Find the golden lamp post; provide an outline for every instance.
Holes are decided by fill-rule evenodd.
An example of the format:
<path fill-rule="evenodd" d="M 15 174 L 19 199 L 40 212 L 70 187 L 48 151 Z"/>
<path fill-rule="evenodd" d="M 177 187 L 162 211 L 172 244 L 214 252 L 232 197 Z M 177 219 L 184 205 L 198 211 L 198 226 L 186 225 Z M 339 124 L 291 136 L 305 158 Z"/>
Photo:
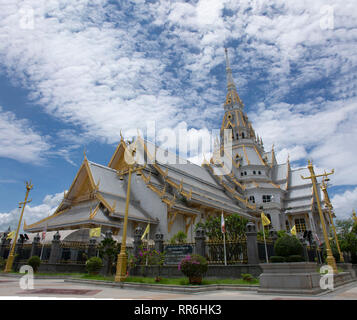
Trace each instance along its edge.
<path fill-rule="evenodd" d="M 308 168 L 310 172 L 311 176 L 309 177 L 305 177 L 301 176 L 302 179 L 311 179 L 313 186 L 313 190 L 314 192 L 319 214 L 322 227 L 323 231 L 324 238 L 326 246 L 327 256 L 327 261 L 328 265 L 332 267 L 334 273 L 338 273 L 336 262 L 332 254 L 332 250 L 331 249 L 327 232 L 324 218 L 323 213 L 321 207 L 320 201 L 317 188 L 317 177 L 321 177 L 322 176 L 326 177 L 334 173 L 333 169 L 331 173 L 326 173 L 319 175 L 315 175 L 314 170 L 312 163 L 308 160 Z"/>
<path fill-rule="evenodd" d="M 354 224 L 357 224 L 357 219 L 355 210 L 353 208 L 352 218 L 354 222 Z"/>
<path fill-rule="evenodd" d="M 131 161 L 129 161 L 127 169 L 118 171 L 118 175 L 120 176 L 120 180 L 124 180 L 123 176 L 128 173 L 128 182 L 127 191 L 125 212 L 124 221 L 124 226 L 121 244 L 121 249 L 117 259 L 117 265 L 116 269 L 115 282 L 120 282 L 124 281 L 126 277 L 127 265 L 126 241 L 127 233 L 128 215 L 128 211 L 130 199 L 131 176 L 133 172 L 137 172 L 137 175 L 141 175 L 141 170 L 146 166 L 135 167 L 135 163 L 134 159 L 135 153 L 135 147 L 129 156 Z M 128 157 L 128 150 L 127 148 L 126 153 Z"/>
<path fill-rule="evenodd" d="M 325 203 L 328 209 L 329 216 L 334 234 L 335 239 L 337 248 L 339 253 L 340 258 L 340 262 L 344 263 L 344 258 L 342 253 L 340 247 L 338 239 L 336 232 L 335 226 L 333 221 L 332 210 L 332 206 L 327 190 L 327 186 L 326 181 L 329 181 L 329 179 L 325 176 L 322 182 L 321 188 L 324 194 Z"/>
<path fill-rule="evenodd" d="M 13 239 L 9 256 L 8 257 L 4 272 L 11 272 L 12 267 L 14 259 L 14 253 L 16 242 L 21 224 L 24 211 L 26 204 L 32 201 L 32 200 L 27 201 L 28 195 L 33 186 L 31 183 L 32 182 L 26 182 L 26 193 L 24 202 L 20 202 L 19 205 L 20 209 L 22 205 L 22 209 L 18 225 L 15 236 Z"/>

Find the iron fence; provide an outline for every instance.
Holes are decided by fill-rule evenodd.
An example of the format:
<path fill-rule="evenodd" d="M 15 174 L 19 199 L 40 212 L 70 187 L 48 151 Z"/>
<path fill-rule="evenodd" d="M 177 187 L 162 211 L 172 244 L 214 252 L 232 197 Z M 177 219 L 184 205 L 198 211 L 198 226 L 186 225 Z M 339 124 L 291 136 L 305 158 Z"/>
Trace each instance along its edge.
<path fill-rule="evenodd" d="M 262 262 L 266 262 L 266 252 L 267 251 L 268 258 L 269 259 L 270 257 L 275 255 L 274 248 L 274 243 L 272 240 L 268 239 L 266 241 L 266 246 L 267 250 L 266 250 L 265 250 L 265 245 L 264 241 L 258 240 L 257 242 L 258 248 L 258 252 L 259 260 Z"/>
<path fill-rule="evenodd" d="M 247 248 L 246 239 L 240 239 L 242 240 L 230 241 L 226 241 L 225 245 L 226 247 L 226 260 L 227 264 L 248 263 L 247 254 Z M 209 264 L 225 264 L 224 253 L 224 241 L 206 241 L 206 257 Z"/>

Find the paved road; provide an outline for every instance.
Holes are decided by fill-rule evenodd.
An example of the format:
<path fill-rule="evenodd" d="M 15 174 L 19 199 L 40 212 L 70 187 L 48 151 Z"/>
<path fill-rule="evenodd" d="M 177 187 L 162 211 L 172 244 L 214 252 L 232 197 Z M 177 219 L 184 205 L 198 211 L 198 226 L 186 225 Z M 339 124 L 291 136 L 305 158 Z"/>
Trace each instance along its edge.
<path fill-rule="evenodd" d="M 19 299 L 23 300 L 30 299 L 109 299 L 172 300 L 327 300 L 357 300 L 357 282 L 338 288 L 332 292 L 316 296 L 299 296 L 277 295 L 269 295 L 259 294 L 254 291 L 238 291 L 220 290 L 202 293 L 191 294 L 187 293 L 178 293 L 119 288 L 115 288 L 93 284 L 83 284 L 66 282 L 62 279 L 34 279 L 34 288 L 31 290 L 24 290 L 20 288 L 19 278 L 0 276 L 0 300 Z"/>

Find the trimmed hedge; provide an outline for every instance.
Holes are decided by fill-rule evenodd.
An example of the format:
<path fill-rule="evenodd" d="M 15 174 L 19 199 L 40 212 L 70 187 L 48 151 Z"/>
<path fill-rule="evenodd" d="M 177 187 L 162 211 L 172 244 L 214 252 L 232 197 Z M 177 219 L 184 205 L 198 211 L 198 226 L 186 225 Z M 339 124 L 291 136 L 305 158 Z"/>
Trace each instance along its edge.
<path fill-rule="evenodd" d="M 33 256 L 28 259 L 27 264 L 31 266 L 32 267 L 34 272 L 36 273 L 41 263 L 41 259 L 37 256 Z"/>
<path fill-rule="evenodd" d="M 293 255 L 297 255 L 302 256 L 303 252 L 303 247 L 301 243 L 295 236 L 286 235 L 282 237 L 277 239 L 275 243 L 274 248 L 275 253 L 277 256 L 288 257 Z"/>
<path fill-rule="evenodd" d="M 303 257 L 299 255 L 291 255 L 287 257 L 286 260 L 288 262 L 303 262 L 305 261 Z"/>
<path fill-rule="evenodd" d="M 271 256 L 270 258 L 270 262 L 275 263 L 287 262 L 286 261 L 286 259 L 284 257 L 280 256 Z"/>
<path fill-rule="evenodd" d="M 99 272 L 102 266 L 102 259 L 98 257 L 91 257 L 90 259 L 86 261 L 86 270 L 87 270 L 89 274 L 95 274 Z"/>

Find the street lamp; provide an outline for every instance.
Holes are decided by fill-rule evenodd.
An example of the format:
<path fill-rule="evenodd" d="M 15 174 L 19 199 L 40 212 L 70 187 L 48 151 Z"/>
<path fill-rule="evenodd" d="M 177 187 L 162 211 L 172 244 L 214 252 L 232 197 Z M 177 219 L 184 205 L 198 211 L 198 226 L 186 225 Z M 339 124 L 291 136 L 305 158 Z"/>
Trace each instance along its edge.
<path fill-rule="evenodd" d="M 28 195 L 33 186 L 31 183 L 32 182 L 26 182 L 26 193 L 24 202 L 20 202 L 19 204 L 19 208 L 21 208 L 22 205 L 22 209 L 18 225 L 15 236 L 13 239 L 9 256 L 8 257 L 4 272 L 11 272 L 12 267 L 14 259 L 14 253 L 16 242 L 21 224 L 24 211 L 25 207 L 27 203 L 31 202 L 31 200 L 27 201 Z"/>
<path fill-rule="evenodd" d="M 128 173 L 128 183 L 127 190 L 126 203 L 124 221 L 124 226 L 121 244 L 121 249 L 119 255 L 118 253 L 116 272 L 115 278 L 115 282 L 120 282 L 124 281 L 126 277 L 127 265 L 126 241 L 127 234 L 128 212 L 130 198 L 131 176 L 133 172 L 137 172 L 137 175 L 142 175 L 139 171 L 146 167 L 144 166 L 137 167 L 135 161 L 133 160 L 135 155 L 135 149 L 131 151 L 131 160 L 128 165 L 128 169 L 124 170 L 117 171 L 117 173 L 122 181 L 124 176 L 124 175 Z"/>
<path fill-rule="evenodd" d="M 332 205 L 330 201 L 329 196 L 327 192 L 327 186 L 326 181 L 327 181 L 331 180 L 325 177 L 322 181 L 322 183 L 321 188 L 324 194 L 324 198 L 328 209 L 329 216 L 334 234 L 335 239 L 337 248 L 339 253 L 340 259 L 341 262 L 344 263 L 344 258 L 342 253 L 340 247 L 336 231 L 335 226 L 333 221 L 332 212 Z"/>
<path fill-rule="evenodd" d="M 336 262 L 332 254 L 332 252 L 329 241 L 325 223 L 323 213 L 321 208 L 320 199 L 317 190 L 317 182 L 316 178 L 322 176 L 326 177 L 334 173 L 333 169 L 331 173 L 326 173 L 319 175 L 315 175 L 314 170 L 312 163 L 308 160 L 308 168 L 310 172 L 311 176 L 309 177 L 305 177 L 301 176 L 302 179 L 311 179 L 313 185 L 313 189 L 315 196 L 317 204 L 319 214 L 323 231 L 324 238 L 326 246 L 327 255 L 327 259 L 326 259 L 329 266 L 332 267 L 334 273 L 338 273 Z"/>

